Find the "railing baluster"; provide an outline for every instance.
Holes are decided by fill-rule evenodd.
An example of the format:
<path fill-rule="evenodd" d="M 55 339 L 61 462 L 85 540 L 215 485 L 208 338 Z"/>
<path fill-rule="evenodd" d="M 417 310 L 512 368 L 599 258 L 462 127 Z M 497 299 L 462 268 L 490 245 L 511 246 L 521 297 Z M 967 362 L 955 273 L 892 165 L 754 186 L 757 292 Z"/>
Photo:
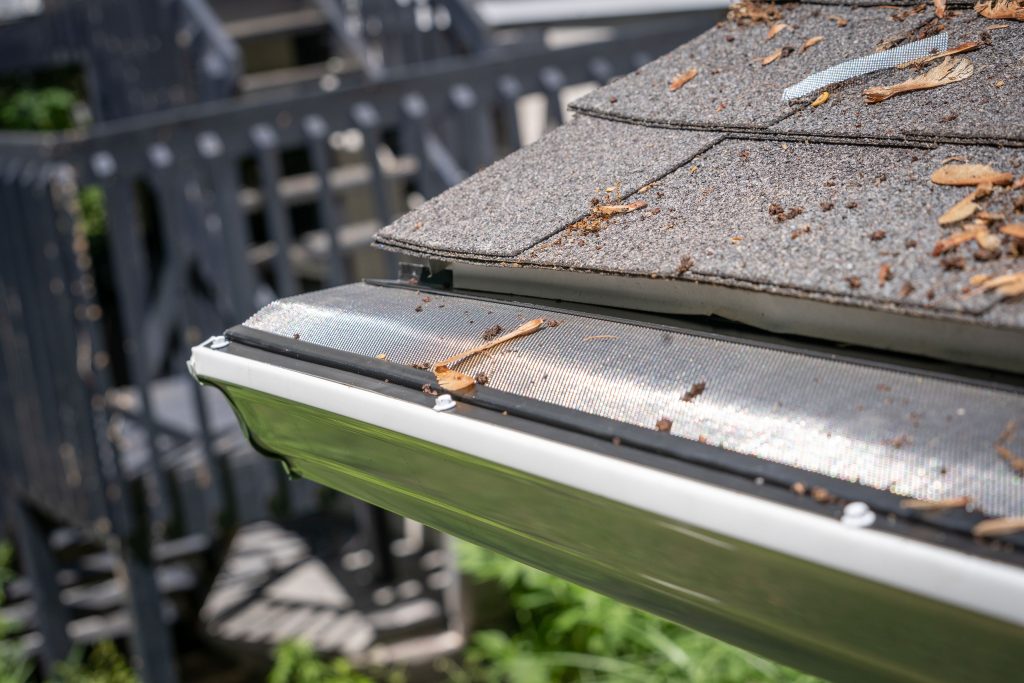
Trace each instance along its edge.
<path fill-rule="evenodd" d="M 339 254 L 338 241 L 338 230 L 343 224 L 340 212 L 336 206 L 330 181 L 330 151 L 327 141 L 329 129 L 325 120 L 320 115 L 310 115 L 305 118 L 302 123 L 310 164 L 319 181 L 319 190 L 317 194 L 317 206 L 319 227 L 325 232 L 327 239 L 327 258 L 328 270 L 326 280 L 326 285 L 333 286 L 351 281 L 348 254 Z"/>
<path fill-rule="evenodd" d="M 289 250 L 294 241 L 294 231 L 290 216 L 281 199 L 278 189 L 281 172 L 279 138 L 273 127 L 268 124 L 263 123 L 254 125 L 250 131 L 250 138 L 256 149 L 264 211 L 269 235 L 278 246 L 272 261 L 275 287 L 279 296 L 289 296 L 299 293 L 299 287 L 289 260 Z"/>

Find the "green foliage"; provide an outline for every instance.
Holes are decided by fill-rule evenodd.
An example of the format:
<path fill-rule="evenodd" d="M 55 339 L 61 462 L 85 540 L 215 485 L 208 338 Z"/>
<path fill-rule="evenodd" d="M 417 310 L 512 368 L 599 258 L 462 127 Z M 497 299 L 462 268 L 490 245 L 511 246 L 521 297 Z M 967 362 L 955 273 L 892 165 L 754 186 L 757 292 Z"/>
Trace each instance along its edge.
<path fill-rule="evenodd" d="M 64 87 L 52 86 L 39 89 L 21 89 L 8 93 L 0 93 L 0 128 L 31 130 L 59 130 L 74 127 L 72 110 L 77 98 L 73 91 Z"/>
<path fill-rule="evenodd" d="M 33 667 L 22 655 L 14 643 L 7 637 L 11 630 L 11 625 L 0 620 L 0 683 L 26 683 L 32 675 Z M 15 576 L 12 568 L 13 548 L 7 541 L 0 540 L 0 607 L 5 603 L 5 586 Z"/>
<path fill-rule="evenodd" d="M 111 642 L 102 642 L 94 646 L 83 658 L 80 654 L 58 665 L 54 674 L 46 683 L 138 683 L 138 679 L 130 665 L 115 644 Z"/>
<path fill-rule="evenodd" d="M 507 591 L 518 627 L 514 632 L 488 631 L 475 633 L 461 668 L 449 666 L 452 683 L 616 682 L 739 683 L 815 683 L 816 679 L 721 642 L 475 546 L 461 544 L 460 563 L 462 570 L 479 581 L 495 581 Z"/>
<path fill-rule="evenodd" d="M 327 660 L 320 659 L 310 645 L 300 642 L 290 642 L 282 645 L 276 650 L 273 667 L 267 678 L 267 683 L 375 683 L 375 680 L 384 680 L 388 683 L 404 683 L 405 679 L 404 675 L 398 671 L 389 672 L 386 676 L 374 678 L 356 671 L 348 661 L 340 657 Z"/>
<path fill-rule="evenodd" d="M 95 250 L 95 242 L 105 235 L 107 217 L 105 195 L 101 187 L 97 185 L 90 185 L 82 188 L 79 195 L 81 213 L 85 226 L 85 235 L 92 243 Z"/>

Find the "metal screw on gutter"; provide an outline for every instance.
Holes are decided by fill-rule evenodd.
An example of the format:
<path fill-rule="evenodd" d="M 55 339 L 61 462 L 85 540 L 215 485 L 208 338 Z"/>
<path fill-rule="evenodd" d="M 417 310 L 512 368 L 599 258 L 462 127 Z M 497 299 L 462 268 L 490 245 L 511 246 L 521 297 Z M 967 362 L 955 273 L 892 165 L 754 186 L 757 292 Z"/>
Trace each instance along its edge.
<path fill-rule="evenodd" d="M 444 394 L 437 396 L 435 400 L 434 411 L 440 412 L 450 410 L 455 408 L 456 404 L 450 394 Z"/>
<path fill-rule="evenodd" d="M 847 504 L 844 508 L 842 517 L 840 521 L 846 525 L 858 528 L 863 528 L 871 526 L 876 519 L 876 515 L 865 502 L 855 501 Z"/>
<path fill-rule="evenodd" d="M 231 343 L 223 336 L 216 336 L 212 337 L 209 343 L 209 348 L 216 350 L 223 348 L 229 345 Z"/>

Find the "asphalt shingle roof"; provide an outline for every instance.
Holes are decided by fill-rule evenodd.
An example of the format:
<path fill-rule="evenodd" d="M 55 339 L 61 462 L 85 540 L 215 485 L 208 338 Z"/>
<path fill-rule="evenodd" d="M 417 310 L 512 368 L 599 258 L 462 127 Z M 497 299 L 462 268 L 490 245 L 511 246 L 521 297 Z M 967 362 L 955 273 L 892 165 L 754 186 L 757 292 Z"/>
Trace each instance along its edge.
<path fill-rule="evenodd" d="M 992 293 L 964 296 L 973 276 L 1024 272 L 1024 242 L 1002 234 L 998 257 L 969 242 L 940 257 L 932 254 L 936 242 L 964 226 L 940 227 L 938 217 L 972 189 L 932 184 L 930 174 L 950 159 L 988 164 L 1021 178 L 1024 173 L 1024 22 L 988 20 L 962 5 L 940 22 L 930 4 L 921 11 L 848 2 L 780 5 L 781 20 L 791 26 L 768 41 L 766 23 L 741 25 L 728 21 L 639 70 L 575 102 L 576 120 L 477 174 L 381 231 L 377 239 L 382 246 L 450 259 L 699 281 L 922 316 L 974 321 L 998 327 L 1024 329 L 1024 300 L 1002 300 Z M 975 64 L 971 79 L 866 105 L 861 92 L 867 87 L 897 83 L 924 72 L 890 69 L 833 86 L 827 103 L 811 108 L 810 97 L 786 105 L 781 99 L 782 89 L 827 66 L 875 52 L 883 41 L 899 36 L 906 42 L 943 28 L 950 33 L 950 47 L 971 39 L 984 43 L 966 56 Z M 647 207 L 599 222 L 591 232 L 571 227 L 591 213 L 591 200 L 618 183 L 622 202 L 646 201 Z M 992 215 L 992 232 L 1005 223 L 1024 223 L 1024 189 L 998 188 L 981 206 Z M 674 93 L 666 88 L 673 76 L 692 67 L 699 75 Z M 789 56 L 762 67 L 760 59 L 785 46 L 795 48 Z M 821 35 L 824 40 L 801 53 L 803 41 Z M 779 221 L 777 206 L 794 216 Z"/>

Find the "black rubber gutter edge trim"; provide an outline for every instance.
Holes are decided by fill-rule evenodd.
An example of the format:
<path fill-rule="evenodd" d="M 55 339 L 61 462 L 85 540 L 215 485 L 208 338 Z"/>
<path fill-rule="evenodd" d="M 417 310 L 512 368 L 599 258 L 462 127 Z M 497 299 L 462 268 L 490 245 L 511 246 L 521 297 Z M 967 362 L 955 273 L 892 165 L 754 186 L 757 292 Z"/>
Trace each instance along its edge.
<path fill-rule="evenodd" d="M 595 438 L 611 445 L 626 446 L 640 451 L 787 489 L 800 482 L 809 490 L 819 486 L 842 501 L 864 501 L 880 516 L 913 523 L 915 531 L 907 535 L 973 554 L 1024 566 L 1024 553 L 1012 552 L 1015 547 L 1024 551 L 1024 533 L 1004 537 L 1000 540 L 978 539 L 972 536 L 971 529 L 986 516 L 964 510 L 921 512 L 900 508 L 902 498 L 891 493 L 714 446 L 598 416 L 483 386 L 456 396 L 460 402 L 527 420 L 531 422 Z M 326 347 L 238 325 L 225 332 L 226 339 L 288 358 L 348 372 L 421 391 L 425 385 L 443 394 L 431 372 Z M 818 509 L 833 517 L 840 516 L 841 506 L 817 505 Z"/>

